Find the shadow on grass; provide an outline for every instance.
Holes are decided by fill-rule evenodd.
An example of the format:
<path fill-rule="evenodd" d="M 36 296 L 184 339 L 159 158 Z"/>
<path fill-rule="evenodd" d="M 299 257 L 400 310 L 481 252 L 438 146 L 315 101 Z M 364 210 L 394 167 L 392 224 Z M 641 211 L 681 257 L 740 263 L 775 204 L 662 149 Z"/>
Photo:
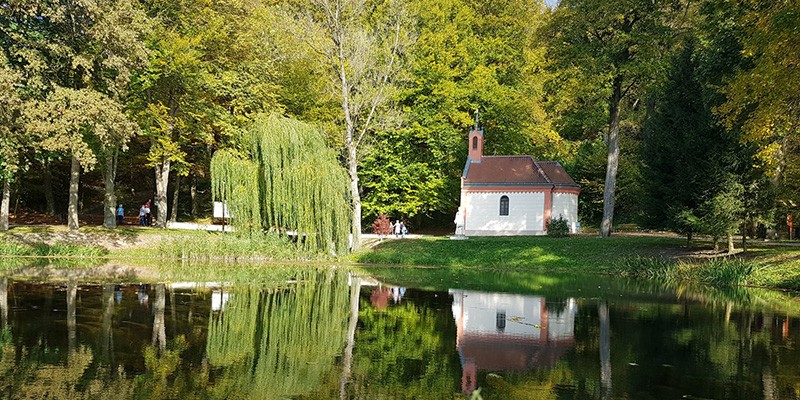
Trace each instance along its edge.
<path fill-rule="evenodd" d="M 149 229 L 123 226 L 113 229 L 108 229 L 101 227 L 84 227 L 75 231 L 70 230 L 63 226 L 44 225 L 40 226 L 17 226 L 0 235 L 4 242 L 18 243 L 29 246 L 33 249 L 30 253 L 16 255 L 36 255 L 41 256 L 60 255 L 81 255 L 72 253 L 79 247 L 90 248 L 115 248 L 135 246 L 139 242 L 140 236 L 148 233 Z M 87 255 L 97 255 L 95 251 L 89 251 Z M 0 246 L 0 254 L 12 255 L 3 251 Z M 70 250 L 65 254 L 58 253 L 65 249 Z M 75 246 L 70 249 L 63 246 Z"/>

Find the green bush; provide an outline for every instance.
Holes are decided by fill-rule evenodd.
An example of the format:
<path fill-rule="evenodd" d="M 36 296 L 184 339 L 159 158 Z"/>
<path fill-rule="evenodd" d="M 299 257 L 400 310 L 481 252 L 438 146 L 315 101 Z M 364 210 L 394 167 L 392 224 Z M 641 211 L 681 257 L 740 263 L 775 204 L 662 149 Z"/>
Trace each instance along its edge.
<path fill-rule="evenodd" d="M 547 227 L 547 235 L 553 237 L 563 237 L 568 236 L 570 232 L 569 227 L 568 221 L 561 216 L 557 218 L 553 219 L 552 218 Z"/>

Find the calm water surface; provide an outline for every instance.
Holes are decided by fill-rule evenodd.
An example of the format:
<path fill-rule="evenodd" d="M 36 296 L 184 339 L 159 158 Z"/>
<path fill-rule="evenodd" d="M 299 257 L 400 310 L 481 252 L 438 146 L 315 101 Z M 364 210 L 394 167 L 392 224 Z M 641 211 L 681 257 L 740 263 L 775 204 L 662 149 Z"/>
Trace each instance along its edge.
<path fill-rule="evenodd" d="M 0 398 L 172 398 L 455 399 L 463 399 L 477 391 L 485 399 L 799 399 L 800 387 L 800 302 L 790 294 L 739 289 L 732 291 L 686 289 L 598 277 L 563 277 L 485 272 L 485 284 L 475 276 L 467 282 L 435 272 L 416 271 L 412 279 L 377 271 L 370 276 L 336 268 L 299 268 L 292 276 L 257 285 L 205 282 L 92 282 L 84 278 L 47 283 L 9 276 L 0 279 Z M 429 273 L 431 285 L 411 284 L 425 279 Z"/>

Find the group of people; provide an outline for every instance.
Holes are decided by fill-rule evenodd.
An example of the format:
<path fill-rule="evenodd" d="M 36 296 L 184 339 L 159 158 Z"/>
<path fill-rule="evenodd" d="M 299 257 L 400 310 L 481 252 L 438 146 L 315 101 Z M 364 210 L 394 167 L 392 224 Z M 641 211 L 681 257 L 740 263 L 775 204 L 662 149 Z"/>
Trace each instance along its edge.
<path fill-rule="evenodd" d="M 151 201 L 149 200 L 139 208 L 139 226 L 149 226 L 152 224 Z M 116 211 L 116 217 L 118 225 L 124 225 L 124 208 L 122 204 L 119 204 Z"/>
<path fill-rule="evenodd" d="M 407 233 L 408 233 L 408 229 L 407 228 L 403 222 L 399 220 L 395 220 L 397 221 L 393 224 L 391 224 L 391 232 L 394 233 L 395 237 L 400 237 L 405 238 Z"/>
<path fill-rule="evenodd" d="M 139 214 L 139 226 L 150 226 L 152 223 L 151 205 L 151 201 L 149 200 L 140 207 Z"/>

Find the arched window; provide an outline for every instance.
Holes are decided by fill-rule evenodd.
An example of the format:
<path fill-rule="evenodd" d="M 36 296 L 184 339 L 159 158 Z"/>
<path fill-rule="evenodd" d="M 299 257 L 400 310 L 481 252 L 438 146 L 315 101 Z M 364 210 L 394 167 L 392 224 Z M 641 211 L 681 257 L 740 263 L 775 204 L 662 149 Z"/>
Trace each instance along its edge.
<path fill-rule="evenodd" d="M 500 216 L 508 216 L 509 214 L 509 200 L 508 196 L 503 195 L 500 199 Z"/>
<path fill-rule="evenodd" d="M 496 314 L 496 327 L 498 331 L 504 331 L 504 330 L 506 326 L 506 312 L 504 311 L 497 311 Z"/>
<path fill-rule="evenodd" d="M 477 149 L 478 147 L 478 138 L 477 136 L 473 136 L 472 145 L 472 149 Z"/>

